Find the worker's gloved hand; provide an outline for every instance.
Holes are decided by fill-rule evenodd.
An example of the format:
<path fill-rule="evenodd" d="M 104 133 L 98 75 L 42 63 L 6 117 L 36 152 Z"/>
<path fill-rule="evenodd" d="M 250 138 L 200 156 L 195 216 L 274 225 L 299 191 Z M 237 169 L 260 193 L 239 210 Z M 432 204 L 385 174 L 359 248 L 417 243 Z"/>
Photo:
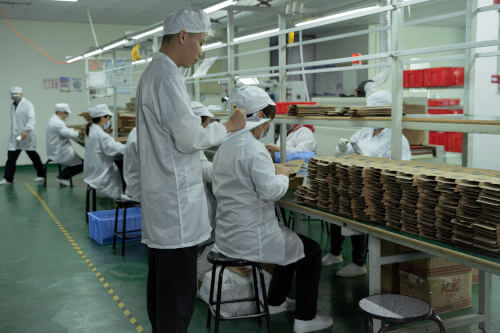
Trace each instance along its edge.
<path fill-rule="evenodd" d="M 224 123 L 225 128 L 226 126 L 227 132 L 234 132 L 242 129 L 245 128 L 246 124 L 246 115 L 245 111 L 241 110 L 236 110 L 226 123 Z"/>
<path fill-rule="evenodd" d="M 344 153 L 348 150 L 347 149 L 349 142 L 349 140 L 343 138 L 339 140 L 337 147 L 337 151 L 340 153 Z"/>

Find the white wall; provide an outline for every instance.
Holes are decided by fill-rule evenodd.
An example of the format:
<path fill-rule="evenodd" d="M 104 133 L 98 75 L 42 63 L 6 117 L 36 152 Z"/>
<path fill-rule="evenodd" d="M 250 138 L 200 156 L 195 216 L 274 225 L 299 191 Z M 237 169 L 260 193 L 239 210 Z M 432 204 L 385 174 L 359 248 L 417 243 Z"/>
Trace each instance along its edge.
<path fill-rule="evenodd" d="M 499 85 L 490 83 L 492 74 L 500 74 L 497 71 L 497 61 L 498 57 L 489 57 L 476 59 L 476 68 L 474 96 L 474 114 L 479 115 L 500 116 L 500 94 Z M 500 136 L 496 135 L 474 134 L 472 140 L 472 167 L 500 170 Z M 495 11 L 478 13 L 477 36 L 477 41 L 499 39 L 499 13 Z M 493 5 L 493 0 L 480 0 L 477 6 Z M 479 48 L 476 52 L 481 52 L 496 51 L 497 47 Z"/>
<path fill-rule="evenodd" d="M 34 104 L 36 113 L 37 150 L 44 162 L 46 158 L 45 137 L 45 128 L 49 118 L 53 114 L 54 104 L 58 102 L 68 102 L 72 109 L 72 115 L 68 120 L 68 124 L 80 124 L 85 122 L 77 114 L 87 110 L 87 101 L 85 92 L 62 93 L 57 90 L 42 90 L 42 78 L 54 78 L 63 76 L 84 78 L 84 62 L 79 62 L 66 66 L 58 65 L 51 62 L 31 46 L 12 32 L 2 20 L 0 24 L 0 41 L 2 41 L 2 60 L 0 64 L 0 105 L 4 119 L 0 124 L 0 165 L 5 166 L 7 154 L 8 137 L 10 128 L 10 101 L 9 88 L 14 85 L 18 85 L 24 88 L 26 98 Z M 60 61 L 64 61 L 66 55 L 80 54 L 94 44 L 89 24 L 16 20 L 10 22 L 16 30 L 34 42 L 51 56 Z M 136 30 L 142 28 L 138 26 L 100 25 L 94 26 L 100 44 L 121 37 L 125 31 Z M 17 164 L 32 164 L 26 155 L 22 154 Z"/>

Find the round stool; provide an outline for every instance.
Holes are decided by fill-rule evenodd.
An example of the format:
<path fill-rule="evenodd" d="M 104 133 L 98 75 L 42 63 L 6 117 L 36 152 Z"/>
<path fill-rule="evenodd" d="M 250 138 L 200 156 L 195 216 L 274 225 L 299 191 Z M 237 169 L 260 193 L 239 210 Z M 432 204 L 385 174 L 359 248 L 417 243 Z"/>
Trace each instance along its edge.
<path fill-rule="evenodd" d="M 47 185 L 47 170 L 49 163 L 54 162 L 50 159 L 48 159 L 45 164 L 45 169 L 44 184 L 45 188 Z M 62 169 L 61 164 L 57 164 L 58 168 L 58 171 L 60 175 Z M 70 187 L 74 187 L 73 186 L 72 178 L 69 179 L 70 185 Z M 61 183 L 60 186 L 62 186 Z"/>
<path fill-rule="evenodd" d="M 425 302 L 415 298 L 403 295 L 387 294 L 375 295 L 366 297 L 360 300 L 359 305 L 364 314 L 364 333 L 373 333 L 373 318 L 378 319 L 382 321 L 382 327 L 379 332 L 385 332 L 394 325 L 402 324 L 425 320 L 433 320 L 438 326 L 441 333 L 445 333 L 445 327 L 440 317 L 434 313 L 430 305 Z"/>
<path fill-rule="evenodd" d="M 140 203 L 132 200 L 129 200 L 122 198 L 115 200 L 116 208 L 115 215 L 115 219 L 113 239 L 113 245 L 112 247 L 114 251 L 116 247 L 117 237 L 121 238 L 122 242 L 122 249 L 121 253 L 123 257 L 125 254 L 125 244 L 127 239 L 140 239 L 141 237 L 140 235 L 131 237 L 127 236 L 127 233 L 136 233 L 142 230 L 141 229 L 127 230 L 126 223 L 127 213 L 127 209 L 132 207 L 136 207 L 140 206 Z M 118 229 L 118 218 L 120 209 L 123 209 L 123 215 L 121 233 Z"/>
<path fill-rule="evenodd" d="M 268 333 L 271 333 L 270 320 L 270 316 L 268 306 L 265 283 L 261 265 L 258 263 L 240 259 L 230 258 L 216 252 L 210 251 L 207 256 L 207 260 L 212 264 L 211 280 L 209 302 L 207 320 L 207 328 L 210 328 L 211 316 L 213 312 L 213 305 L 215 305 L 215 314 L 214 312 L 215 321 L 214 332 L 218 332 L 220 320 L 226 320 L 248 318 L 259 318 L 263 316 L 266 318 L 267 328 Z M 252 266 L 252 273 L 254 292 L 254 297 L 221 301 L 221 297 L 223 281 L 223 274 L 226 267 L 240 267 L 243 266 Z M 221 304 L 234 303 L 238 303 L 239 302 L 256 302 L 256 313 L 251 315 L 228 318 L 221 316 Z M 261 306 L 260 302 L 258 288 L 257 271 L 258 269 L 261 286 L 263 299 L 263 311 L 259 310 Z M 217 297 L 215 301 L 213 300 L 215 283 L 216 269 L 217 266 L 221 266 L 218 279 L 217 290 Z"/>

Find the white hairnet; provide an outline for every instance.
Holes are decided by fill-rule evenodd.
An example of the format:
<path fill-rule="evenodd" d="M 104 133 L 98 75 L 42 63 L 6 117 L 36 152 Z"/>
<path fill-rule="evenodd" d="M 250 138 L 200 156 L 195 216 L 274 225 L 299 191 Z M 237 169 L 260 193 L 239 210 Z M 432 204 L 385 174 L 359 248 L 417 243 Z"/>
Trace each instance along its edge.
<path fill-rule="evenodd" d="M 193 8 L 182 8 L 177 10 L 173 13 L 168 16 L 164 21 L 163 30 L 164 35 L 176 34 L 183 30 L 189 33 L 201 33 L 203 32 L 208 33 L 211 25 L 209 16 L 201 9 Z"/>
<path fill-rule="evenodd" d="M 71 111 L 69 105 L 66 103 L 56 103 L 55 106 L 55 111 L 58 112 L 65 112 L 69 114 L 71 114 Z"/>
<path fill-rule="evenodd" d="M 201 103 L 196 101 L 192 101 L 191 103 L 191 107 L 193 111 L 196 116 L 206 116 L 212 118 L 215 116 Z"/>
<path fill-rule="evenodd" d="M 21 87 L 17 86 L 14 86 L 10 88 L 10 93 L 13 94 L 18 94 L 23 93 L 23 89 Z"/>
<path fill-rule="evenodd" d="M 101 104 L 90 107 L 88 110 L 91 118 L 95 118 L 103 116 L 107 116 L 107 115 L 111 116 L 113 115 L 106 104 Z"/>
<path fill-rule="evenodd" d="M 247 115 L 251 115 L 263 109 L 269 105 L 275 105 L 275 104 L 264 90 L 256 86 L 243 86 L 237 89 L 230 101 L 231 105 L 235 104 L 238 109 L 245 110 Z"/>
<path fill-rule="evenodd" d="M 384 90 L 380 90 L 373 93 L 367 97 L 366 105 L 369 106 L 388 106 L 392 105 L 392 96 L 388 91 Z"/>

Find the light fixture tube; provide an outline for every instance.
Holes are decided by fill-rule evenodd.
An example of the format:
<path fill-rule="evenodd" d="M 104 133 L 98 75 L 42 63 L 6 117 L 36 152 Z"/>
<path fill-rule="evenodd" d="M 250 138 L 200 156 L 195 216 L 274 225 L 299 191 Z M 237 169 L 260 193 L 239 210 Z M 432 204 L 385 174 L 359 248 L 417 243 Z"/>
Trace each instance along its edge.
<path fill-rule="evenodd" d="M 374 6 L 357 9 L 344 12 L 331 15 L 323 17 L 316 19 L 306 21 L 295 24 L 296 27 L 312 24 L 336 18 L 338 18 L 346 16 L 363 12 L 371 10 L 380 8 L 380 6 L 376 5 L 378 6 Z"/>
<path fill-rule="evenodd" d="M 232 0 L 228 0 L 217 4 L 204 9 L 204 12 L 208 14 L 209 14 L 227 7 L 232 5 L 236 4 L 236 1 Z"/>
<path fill-rule="evenodd" d="M 83 55 L 84 58 L 86 58 L 96 55 L 100 54 L 104 51 L 100 48 L 99 49 L 89 52 Z"/>
<path fill-rule="evenodd" d="M 66 63 L 72 63 L 83 59 L 83 56 L 78 56 L 67 60 Z"/>
<path fill-rule="evenodd" d="M 158 32 L 163 31 L 163 26 L 160 26 L 158 27 L 145 32 L 139 34 L 131 37 L 131 38 L 135 40 L 138 39 L 143 38 L 143 37 L 151 35 Z"/>
<path fill-rule="evenodd" d="M 273 29 L 256 33 L 248 35 L 235 38 L 234 37 L 234 42 L 237 42 L 245 40 L 250 39 L 261 36 L 274 33 L 280 31 L 278 30 L 280 29 L 276 28 L 274 29 Z"/>
<path fill-rule="evenodd" d="M 106 51 L 117 47 L 122 45 L 126 44 L 128 40 L 126 39 L 122 39 L 124 40 L 121 40 L 112 44 L 108 45 L 104 47 L 103 48 L 104 51 Z"/>
<path fill-rule="evenodd" d="M 203 47 L 202 45 L 202 51 L 206 51 L 217 48 L 224 46 L 225 44 L 219 41 L 220 42 L 216 42 L 204 45 Z"/>

